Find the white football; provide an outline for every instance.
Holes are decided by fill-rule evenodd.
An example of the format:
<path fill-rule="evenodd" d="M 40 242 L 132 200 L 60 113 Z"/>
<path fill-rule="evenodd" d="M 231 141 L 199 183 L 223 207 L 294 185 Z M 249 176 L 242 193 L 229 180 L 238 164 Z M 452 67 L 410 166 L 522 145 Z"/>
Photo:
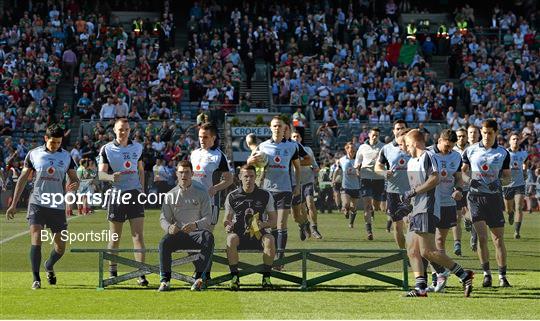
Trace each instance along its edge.
<path fill-rule="evenodd" d="M 265 167 L 268 163 L 268 155 L 261 151 L 255 151 L 252 155 L 256 157 L 260 157 L 261 159 L 261 161 L 260 162 L 256 164 L 258 167 Z"/>

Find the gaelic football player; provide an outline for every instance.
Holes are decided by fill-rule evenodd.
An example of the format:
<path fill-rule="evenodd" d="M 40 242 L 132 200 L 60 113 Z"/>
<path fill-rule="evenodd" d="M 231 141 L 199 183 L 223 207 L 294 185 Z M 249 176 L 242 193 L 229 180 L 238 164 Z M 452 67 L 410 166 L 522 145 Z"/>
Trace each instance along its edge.
<path fill-rule="evenodd" d="M 356 150 L 352 142 L 345 143 L 345 155 L 339 159 L 339 169 L 335 171 L 332 180 L 335 181 L 337 175 L 341 173 L 342 177 L 341 192 L 341 202 L 342 206 L 341 210 L 344 214 L 346 218 L 349 218 L 349 228 L 353 228 L 360 194 L 360 184 L 358 172 L 360 172 L 354 166 Z"/>
<path fill-rule="evenodd" d="M 356 154 L 354 166 L 356 168 L 360 171 L 361 184 L 360 189 L 364 207 L 364 217 L 367 235 L 367 240 L 373 240 L 373 236 L 372 221 L 374 212 L 374 208 L 380 208 L 380 204 L 384 199 L 384 179 L 386 178 L 375 171 L 375 164 L 381 149 L 385 145 L 379 140 L 380 132 L 379 128 L 373 127 L 369 132 L 369 140 L 360 146 Z"/>
<path fill-rule="evenodd" d="M 279 116 L 275 116 L 270 123 L 270 129 L 272 133 L 272 137 L 259 145 L 257 149 L 265 154 L 268 161 L 263 180 L 262 188 L 272 193 L 277 213 L 277 230 L 274 236 L 277 240 L 278 260 L 284 256 L 283 250 L 285 250 L 288 236 L 287 229 L 287 220 L 291 210 L 292 196 L 300 194 L 300 162 L 298 152 L 298 144 L 285 140 L 284 135 L 285 125 L 283 121 Z M 250 156 L 247 161 L 248 165 L 257 165 L 263 161 L 261 155 Z M 289 173 L 292 164 L 295 169 L 294 184 L 292 184 Z M 283 266 L 277 266 L 280 270 Z M 292 185 L 296 186 L 293 191 Z"/>
<path fill-rule="evenodd" d="M 452 229 L 454 241 L 454 254 L 460 256 L 462 255 L 462 248 L 461 244 L 462 232 L 461 222 L 467 210 L 467 196 L 469 188 L 468 179 L 464 179 L 462 176 L 462 199 L 456 200 L 457 220 L 456 225 Z M 460 129 L 456 130 L 457 141 L 453 149 L 455 151 L 462 155 L 468 145 L 467 144 L 467 130 L 463 128 L 458 128 Z M 469 225 L 468 231 L 470 231 L 472 224 L 469 219 L 465 219 L 470 223 L 465 223 Z"/>
<path fill-rule="evenodd" d="M 111 239 L 108 245 L 108 249 L 118 249 L 124 222 L 129 219 L 133 245 L 134 249 L 141 250 L 145 249 L 143 232 L 144 228 L 144 207 L 139 195 L 143 192 L 144 184 L 144 165 L 142 161 L 142 145 L 129 139 L 130 131 L 130 125 L 127 119 L 117 119 L 114 126 L 115 139 L 102 147 L 99 154 L 98 180 L 111 182 L 112 188 L 111 197 L 105 196 L 107 204 L 107 215 L 109 222 L 110 232 L 118 235 L 116 241 Z M 118 273 L 116 263 L 110 262 L 109 271 L 111 277 L 116 277 Z M 142 251 L 134 253 L 135 259 L 139 262 L 145 262 L 145 253 Z M 136 281 L 142 286 L 147 286 L 148 282 L 144 275 Z M 123 198 L 128 200 L 124 205 Z"/>
<path fill-rule="evenodd" d="M 243 165 L 240 170 L 239 177 L 242 185 L 237 189 L 229 193 L 225 201 L 225 211 L 224 226 L 227 233 L 226 246 L 227 244 L 227 255 L 230 271 L 233 276 L 230 285 L 231 290 L 236 291 L 240 288 L 238 265 L 239 258 L 238 253 L 238 249 L 259 250 L 263 251 L 263 261 L 264 265 L 263 269 L 262 288 L 267 289 L 273 288 L 270 279 L 271 269 L 275 254 L 275 244 L 274 237 L 265 230 L 275 228 L 277 221 L 273 198 L 271 193 L 257 187 L 255 183 L 256 173 L 255 168 L 250 165 Z"/>
<path fill-rule="evenodd" d="M 436 197 L 439 198 L 440 212 L 440 217 L 436 225 L 436 246 L 439 251 L 445 254 L 445 243 L 449 230 L 457 225 L 457 216 L 456 201 L 462 198 L 461 156 L 459 152 L 453 150 L 454 146 L 457 141 L 457 136 L 455 132 L 450 129 L 446 129 L 441 132 L 436 144 L 427 149 L 433 153 L 439 175 L 439 179 L 436 191 Z M 433 286 L 428 289 L 437 292 L 442 292 L 445 288 L 448 275 L 445 272 L 445 270 L 436 264 L 432 264 L 435 271 L 432 275 L 433 279 Z"/>
<path fill-rule="evenodd" d="M 384 145 L 380 152 L 378 159 L 375 166 L 375 171 L 381 173 L 385 173 L 386 180 L 387 204 L 387 213 L 394 225 L 394 239 L 401 250 L 406 248 L 405 240 L 403 216 L 398 213 L 398 206 L 401 202 L 403 193 L 409 190 L 409 184 L 407 174 L 407 164 L 410 157 L 405 151 L 401 149 L 397 141 L 398 137 L 407 129 L 407 125 L 405 121 L 401 120 L 396 120 L 393 125 L 394 140 L 388 144 Z"/>
<path fill-rule="evenodd" d="M 427 283 L 422 258 L 441 266 L 447 268 L 460 278 L 464 288 L 464 293 L 467 298 L 472 291 L 473 271 L 465 270 L 444 253 L 437 250 L 435 239 L 436 226 L 440 218 L 440 200 L 437 196 L 436 187 L 439 182 L 439 175 L 436 160 L 433 154 L 425 149 L 425 137 L 419 130 L 415 129 L 406 134 L 405 139 L 407 150 L 411 157 L 408 163 L 408 173 L 410 190 L 404 193 L 404 200 L 411 200 L 412 206 L 409 229 L 411 233 L 408 245 L 408 255 L 416 280 L 416 288 L 405 295 L 409 297 L 427 296 Z"/>
<path fill-rule="evenodd" d="M 23 169 L 15 187 L 12 203 L 6 211 L 7 220 L 15 218 L 17 204 L 30 176 L 34 173 L 35 177 L 34 187 L 29 198 L 27 217 L 30 227 L 29 231 L 31 237 L 30 258 L 33 276 L 32 290 L 41 288 L 40 268 L 41 262 L 41 231 L 46 228 L 50 229 L 52 233 L 56 233 L 54 237 L 54 247 L 44 265 L 49 285 L 55 285 L 57 281 L 54 271 L 54 265 L 63 255 L 65 251 L 65 242 L 62 238 L 61 232 L 67 230 L 67 221 L 65 211 L 66 203 L 57 204 L 53 202 L 53 194 L 65 194 L 63 182 L 67 173 L 68 179 L 67 190 L 71 192 L 77 191 L 79 183 L 76 172 L 76 166 L 69 152 L 61 148 L 64 131 L 60 126 L 54 124 L 47 128 L 44 136 L 45 144 L 29 151 L 25 159 Z"/>
<path fill-rule="evenodd" d="M 488 227 L 495 247 L 499 276 L 499 284 L 503 287 L 510 287 L 506 277 L 507 267 L 506 256 L 506 249 L 504 241 L 504 228 L 505 222 L 503 211 L 504 206 L 501 186 L 510 181 L 511 174 L 510 165 L 510 155 L 504 147 L 497 144 L 496 139 L 498 131 L 498 124 L 493 118 L 483 121 L 481 130 L 482 138 L 480 142 L 468 147 L 463 155 L 463 164 L 462 171 L 466 173 L 470 172 L 470 189 L 468 197 L 468 203 L 474 227 L 478 236 L 479 245 L 478 254 L 484 273 L 483 287 L 492 287 L 492 278 L 489 263 L 488 240 Z M 502 170 L 504 183 L 499 176 Z"/>
<path fill-rule="evenodd" d="M 520 150 L 519 141 L 519 134 L 512 134 L 510 137 L 510 147 L 508 151 L 510 155 L 510 165 L 512 174 L 510 184 L 503 187 L 504 198 L 506 211 L 508 212 L 508 221 L 511 226 L 514 222 L 514 213 L 516 213 L 515 218 L 515 230 L 514 237 L 519 240 L 520 236 L 520 231 L 523 218 L 523 209 L 522 205 L 525 194 L 525 182 L 527 167 L 528 151 Z"/>

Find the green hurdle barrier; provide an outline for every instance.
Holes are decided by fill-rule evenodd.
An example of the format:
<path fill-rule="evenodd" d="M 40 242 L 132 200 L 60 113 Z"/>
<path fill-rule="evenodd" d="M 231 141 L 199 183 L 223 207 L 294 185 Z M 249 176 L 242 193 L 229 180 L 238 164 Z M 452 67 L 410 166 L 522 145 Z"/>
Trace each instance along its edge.
<path fill-rule="evenodd" d="M 406 250 L 395 249 L 286 249 L 284 257 L 274 261 L 274 265 L 284 265 L 299 261 L 302 261 L 302 277 L 279 271 L 271 271 L 271 277 L 291 282 L 299 285 L 301 290 L 306 290 L 316 285 L 353 274 L 359 275 L 401 287 L 408 291 L 408 259 Z M 116 284 L 148 274 L 159 274 L 159 265 L 152 265 L 135 261 L 135 260 L 119 256 L 118 253 L 152 252 L 157 253 L 158 249 L 146 249 L 142 250 L 128 249 L 70 249 L 74 253 L 98 253 L 98 290 L 102 290 L 107 286 Z M 384 254 L 382 256 L 357 265 L 351 265 L 326 257 L 320 254 L 350 254 L 352 253 Z M 106 260 L 138 269 L 116 277 L 104 279 L 104 264 Z M 402 260 L 402 280 L 369 270 L 374 268 Z M 328 267 L 336 268 L 338 270 L 308 279 L 307 274 L 309 261 L 315 262 Z M 175 253 L 186 253 L 185 257 L 173 260 L 172 265 L 177 266 L 195 261 L 200 250 L 179 250 Z M 263 264 L 255 265 L 242 262 L 238 263 L 240 277 L 262 272 Z M 212 257 L 213 263 L 228 265 L 225 249 L 216 249 Z M 217 285 L 229 281 L 233 275 L 229 273 L 209 280 L 207 286 Z M 195 281 L 192 276 L 176 272 L 172 272 L 171 278 L 191 284 Z M 240 250 L 239 253 L 262 253 L 255 250 Z"/>

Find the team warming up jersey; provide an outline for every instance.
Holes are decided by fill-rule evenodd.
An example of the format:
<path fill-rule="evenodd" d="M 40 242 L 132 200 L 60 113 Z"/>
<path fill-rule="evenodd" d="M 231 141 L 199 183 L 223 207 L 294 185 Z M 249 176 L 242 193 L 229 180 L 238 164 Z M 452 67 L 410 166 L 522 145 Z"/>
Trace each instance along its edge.
<path fill-rule="evenodd" d="M 397 193 L 401 194 L 410 189 L 407 173 L 407 164 L 410 158 L 409 155 L 400 149 L 396 141 L 394 141 L 383 146 L 380 152 L 378 161 L 386 166 L 387 169 L 393 172 L 393 175 L 387 180 L 386 191 L 390 193 Z"/>
<path fill-rule="evenodd" d="M 444 207 L 456 205 L 456 201 L 451 197 L 454 191 L 455 181 L 455 173 L 461 171 L 461 166 L 462 162 L 460 153 L 453 150 L 447 154 L 442 154 L 435 144 L 427 149 L 432 152 L 436 160 L 437 168 L 439 175 L 439 182 L 437 186 L 437 195 L 440 199 L 440 206 Z"/>
<path fill-rule="evenodd" d="M 190 159 L 193 169 L 193 180 L 203 185 L 207 190 L 211 187 L 219 183 L 223 172 L 233 172 L 233 170 L 230 166 L 226 157 L 222 151 L 218 148 L 206 150 L 201 148 L 198 148 L 191 153 Z"/>
<path fill-rule="evenodd" d="M 276 142 L 270 139 L 261 143 L 257 148 L 257 150 L 261 151 L 267 155 L 268 161 L 263 181 L 262 188 L 268 191 L 275 192 L 292 192 L 292 187 L 290 173 L 290 166 L 292 161 L 299 158 L 298 149 L 298 145 L 296 142 L 286 141 Z"/>
<path fill-rule="evenodd" d="M 360 189 L 359 179 L 356 168 L 354 166 L 356 160 L 348 158 L 347 154 L 339 159 L 339 163 L 342 173 L 342 189 Z"/>
<path fill-rule="evenodd" d="M 233 230 L 236 234 L 241 235 L 245 234 L 248 231 L 253 219 L 257 220 L 266 221 L 268 217 L 267 213 L 275 211 L 274 204 L 274 200 L 271 193 L 257 187 L 256 186 L 252 193 L 245 193 L 241 187 L 229 193 L 225 201 L 225 209 L 227 214 L 232 213 L 233 215 Z"/>
<path fill-rule="evenodd" d="M 375 173 L 374 167 L 380 152 L 380 151 L 384 146 L 383 142 L 377 141 L 374 145 L 370 145 L 368 140 L 360 146 L 357 152 L 356 157 L 354 164 L 355 168 L 360 166 L 360 177 L 363 179 L 373 179 L 375 180 L 384 179 L 384 177 Z"/>
<path fill-rule="evenodd" d="M 511 180 L 510 184 L 505 187 L 516 187 L 525 185 L 525 180 L 524 175 L 523 166 L 528 157 L 528 152 L 524 151 L 512 151 L 508 148 L 508 152 L 510 156 L 510 166 L 512 177 L 511 175 Z"/>
<path fill-rule="evenodd" d="M 426 150 L 423 154 L 416 158 L 411 158 L 408 163 L 408 174 L 410 187 L 415 188 L 425 183 L 431 174 L 438 172 L 437 162 L 432 152 Z M 412 215 L 424 213 L 432 214 L 439 218 L 440 218 L 440 199 L 436 194 L 436 188 L 424 193 L 419 194 L 413 197 L 412 202 L 413 206 Z"/>
<path fill-rule="evenodd" d="M 109 166 L 109 172 L 113 173 L 117 172 L 121 173 L 120 180 L 117 182 L 111 182 L 113 188 L 121 191 L 136 190 L 142 192 L 142 187 L 139 176 L 138 167 L 138 161 L 142 160 L 142 152 L 143 148 L 141 144 L 129 140 L 127 146 L 122 146 L 115 140 L 106 144 L 100 149 L 100 162 Z"/>
<path fill-rule="evenodd" d="M 42 197 L 43 192 L 50 194 L 57 193 L 64 195 L 64 179 L 69 169 L 75 169 L 76 165 L 72 159 L 69 152 L 63 149 L 53 152 L 49 151 L 44 145 L 29 151 L 25 159 L 24 166 L 35 171 L 35 179 L 33 189 L 29 199 L 29 203 L 49 208 L 60 209 L 64 209 L 66 204 L 60 204 L 56 205 L 51 202 L 43 202 Z"/>
<path fill-rule="evenodd" d="M 463 155 L 463 163 L 470 165 L 471 175 L 471 181 L 470 192 L 477 194 L 500 194 L 500 182 L 499 175 L 503 169 L 509 169 L 510 161 L 510 156 L 506 149 L 500 146 L 495 143 L 490 149 L 486 149 L 483 144 L 479 142 L 468 147 Z M 475 179 L 476 184 L 472 184 Z"/>

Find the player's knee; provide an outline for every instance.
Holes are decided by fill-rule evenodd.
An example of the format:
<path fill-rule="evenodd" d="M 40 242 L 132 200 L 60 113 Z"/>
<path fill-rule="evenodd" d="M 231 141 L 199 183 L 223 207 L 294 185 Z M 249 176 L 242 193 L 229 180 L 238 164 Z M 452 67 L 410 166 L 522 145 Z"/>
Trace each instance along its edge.
<path fill-rule="evenodd" d="M 237 234 L 233 233 L 227 235 L 226 244 L 228 248 L 235 248 L 238 246 L 239 242 L 239 238 Z"/>
<path fill-rule="evenodd" d="M 422 257 L 423 257 L 429 261 L 434 261 L 438 256 L 440 254 L 438 250 L 425 249 L 421 249 L 420 253 Z"/>
<path fill-rule="evenodd" d="M 263 246 L 265 250 L 274 250 L 275 248 L 275 238 L 271 235 L 268 234 L 264 236 L 262 240 Z"/>

